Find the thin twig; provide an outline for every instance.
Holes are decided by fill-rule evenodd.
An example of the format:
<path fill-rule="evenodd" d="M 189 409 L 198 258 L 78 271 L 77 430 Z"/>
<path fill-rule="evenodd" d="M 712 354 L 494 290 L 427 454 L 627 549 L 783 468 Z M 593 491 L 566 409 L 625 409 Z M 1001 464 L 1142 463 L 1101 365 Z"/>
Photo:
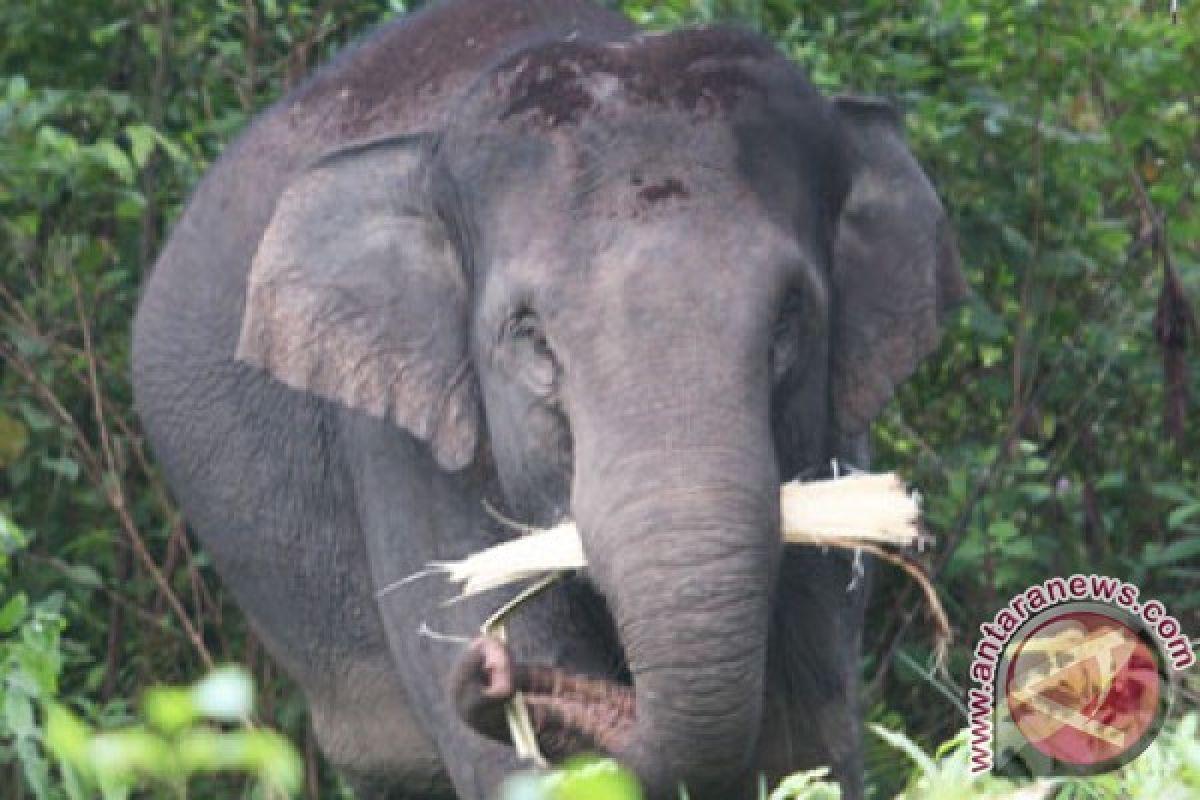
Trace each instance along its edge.
<path fill-rule="evenodd" d="M 74 417 L 63 405 L 52 389 L 41 378 L 35 369 L 12 348 L 6 344 L 0 344 L 0 357 L 17 372 L 68 429 L 72 436 L 72 443 L 90 480 L 102 494 L 117 517 L 121 528 L 135 553 L 178 618 L 202 663 L 210 669 L 214 663 L 202 639 L 145 545 L 144 541 L 128 509 L 120 477 L 116 470 L 116 462 L 110 445 L 106 450 L 103 463 Z M 95 370 L 95 359 L 89 358 L 89 380 L 94 408 L 104 409 Z M 91 337 L 80 295 L 76 294 L 77 308 L 84 326 L 85 352 L 91 352 Z M 96 424 L 106 431 L 107 426 L 102 412 Z M 106 477 L 105 463 L 107 465 L 111 480 Z"/>
<path fill-rule="evenodd" d="M 239 94 L 245 113 L 249 114 L 253 112 L 255 106 L 258 81 L 257 60 L 260 37 L 259 28 L 259 16 L 255 0 L 244 0 L 243 4 L 246 27 L 243 47 L 245 64 L 245 77 L 239 84 Z"/>
<path fill-rule="evenodd" d="M 104 413 L 121 436 L 124 445 L 132 456 L 145 476 L 162 512 L 165 517 L 177 516 L 177 511 L 167 495 L 162 482 L 156 479 L 157 472 L 151 465 L 140 436 L 122 413 L 123 409 L 106 396 L 102 396 Z M 5 299 L 11 311 L 0 310 L 0 319 L 19 329 L 23 335 L 36 341 L 49 351 L 66 359 L 87 358 L 84 350 L 67 342 L 52 337 L 41 331 L 28 313 L 6 287 L 0 284 L 0 298 Z M 67 370 L 67 374 L 85 390 L 90 391 L 87 377 L 76 370 Z M 92 353 L 96 366 L 100 372 L 111 373 L 114 368 L 98 353 Z"/>
<path fill-rule="evenodd" d="M 300 81 L 307 69 L 312 48 L 326 37 L 333 28 L 327 29 L 322 25 L 323 21 L 332 9 L 335 0 L 322 0 L 311 17 L 312 25 L 307 33 L 297 41 L 296 45 L 290 49 L 285 57 L 286 66 L 285 75 L 285 88 L 290 88 Z"/>
<path fill-rule="evenodd" d="M 1149 242 L 1161 263 L 1162 286 L 1153 324 L 1154 333 L 1162 352 L 1164 379 L 1164 424 L 1168 433 L 1179 448 L 1184 446 L 1189 388 L 1186 363 L 1184 355 L 1189 340 L 1200 336 L 1200 327 L 1184 291 L 1173 261 L 1167 229 L 1166 215 L 1156 207 L 1137 168 L 1136 159 L 1130 156 L 1120 141 L 1113 137 L 1113 147 L 1121 161 L 1128 165 L 1127 175 L 1140 215 L 1141 228 L 1139 241 Z M 1091 93 L 1099 105 L 1102 119 L 1106 125 L 1111 124 L 1114 116 L 1101 80 L 1089 60 Z"/>
<path fill-rule="evenodd" d="M 111 603 L 104 664 L 104 676 L 100 692 L 102 700 L 106 702 L 114 696 L 119 676 L 122 646 L 124 642 L 125 626 L 124 607 L 119 603 Z M 133 566 L 128 548 L 119 548 L 114 560 L 114 581 L 116 585 L 125 585 L 130 580 Z"/>
<path fill-rule="evenodd" d="M 149 89 L 148 110 L 148 123 L 157 131 L 163 131 L 165 119 L 165 100 L 171 75 L 170 66 L 172 39 L 172 10 L 170 0 L 161 0 L 158 10 L 158 46 L 153 75 Z M 159 192 L 162 155 L 155 151 L 150 154 L 142 172 L 141 189 L 145 202 L 140 219 L 139 264 L 142 274 L 147 274 L 158 243 L 160 218 L 161 214 Z"/>
<path fill-rule="evenodd" d="M 1034 188 L 1031 198 L 1031 237 L 1029 258 L 1022 270 L 1020 285 L 1018 314 L 1015 326 L 1012 365 L 1012 415 L 1016 417 L 1024 413 L 1023 404 L 1027 399 L 1024 384 L 1024 352 L 1030 332 L 1030 309 L 1033 281 L 1040 255 L 1042 234 L 1043 176 L 1042 150 L 1043 138 L 1041 126 L 1044 102 L 1044 88 L 1041 78 L 1040 66 L 1042 62 L 1043 42 L 1043 26 L 1039 14 L 1035 28 L 1034 74 L 1036 89 L 1030 144 L 1033 164 Z"/>

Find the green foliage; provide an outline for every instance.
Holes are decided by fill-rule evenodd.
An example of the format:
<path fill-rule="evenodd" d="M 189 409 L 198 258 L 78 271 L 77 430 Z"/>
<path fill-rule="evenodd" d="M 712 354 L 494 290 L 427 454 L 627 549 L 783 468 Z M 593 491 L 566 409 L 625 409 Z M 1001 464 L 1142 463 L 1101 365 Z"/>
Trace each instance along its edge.
<path fill-rule="evenodd" d="M 796 773 L 782 780 L 779 785 L 766 794 L 766 800 L 841 800 L 841 791 L 838 785 L 828 780 L 829 769 L 823 767 L 807 771 Z"/>
<path fill-rule="evenodd" d="M 0 722 L 0 759 L 18 764 L 24 782 L 38 798 L 51 798 L 51 766 L 43 751 L 44 733 L 38 719 L 38 710 L 57 696 L 64 658 L 61 646 L 61 633 L 67 623 L 62 612 L 63 597 L 60 592 L 51 593 L 32 602 L 27 594 L 13 586 L 13 559 L 29 545 L 29 537 L 4 514 L 0 513 L 0 596 L 6 599 L 0 609 L 0 707 L 4 708 Z"/>
<path fill-rule="evenodd" d="M 1167 220 L 1162 245 L 1193 298 L 1200 289 L 1200 229 L 1196 209 L 1199 154 L 1194 75 L 1200 65 L 1199 16 L 1192 6 L 1177 26 L 1154 4 L 971 2 L 912 3 L 900 14 L 892 4 L 867 3 L 851 14 L 814 16 L 799 36 L 785 38 L 819 83 L 891 94 L 904 106 L 911 144 L 932 173 L 958 227 L 963 261 L 976 295 L 953 321 L 939 357 L 903 389 L 875 432 L 880 465 L 898 468 L 923 490 L 927 526 L 941 539 L 933 559 L 943 597 L 963 639 L 951 658 L 950 677 L 964 676 L 977 625 L 1022 589 L 1048 575 L 1095 572 L 1120 575 L 1167 603 L 1193 632 L 1200 629 L 1199 527 L 1188 522 L 1200 479 L 1195 425 L 1174 441 L 1163 428 L 1169 393 L 1152 322 L 1162 287 L 1162 256 L 1149 241 L 1155 215 Z M 872 664 L 873 687 L 887 706 L 914 710 L 908 724 L 937 741 L 962 722 L 952 706 L 921 702 L 929 683 L 894 658 Z M 929 651 L 918 636 L 896 639 L 897 623 L 883 623 L 882 657 L 893 642 L 915 663 L 927 663 Z M 1196 397 L 1200 373 L 1193 345 L 1185 387 Z"/>
<path fill-rule="evenodd" d="M 156 683 L 188 681 L 216 662 L 240 662 L 251 668 L 263 690 L 262 719 L 305 743 L 310 775 L 320 775 L 299 696 L 272 668 L 211 575 L 205 555 L 195 552 L 145 450 L 130 406 L 129 329 L 141 282 L 184 199 L 212 159 L 257 109 L 298 81 L 306 70 L 368 26 L 402 10 L 400 3 L 339 2 L 337 14 L 305 3 L 189 3 L 81 0 L 0 3 L 0 517 L 5 522 L 0 603 L 5 708 L 12 714 L 0 735 L 0 796 L 42 796 L 53 766 L 46 760 L 39 709 L 56 698 L 102 728 L 133 722 L 130 698 Z M 220 797 L 255 791 L 253 782 L 221 777 L 199 782 Z M 334 779 L 324 775 L 327 794 L 337 791 Z"/>
<path fill-rule="evenodd" d="M 634 776 L 611 759 L 577 758 L 559 768 L 543 773 L 530 772 L 513 775 L 500 787 L 500 800 L 641 800 L 643 793 Z M 841 796 L 839 787 L 827 780 L 830 769 L 824 767 L 791 775 L 770 791 L 763 784 L 759 793 L 761 800 L 838 800 Z M 687 792 L 681 788 L 680 799 L 686 800 Z"/>
<path fill-rule="evenodd" d="M 922 490 L 927 525 L 940 541 L 929 558 L 959 637 L 945 676 L 932 671 L 918 596 L 899 578 L 882 571 L 868 631 L 866 674 L 872 718 L 926 746 L 951 737 L 964 721 L 956 704 L 977 626 L 1017 591 L 1056 573 L 1102 572 L 1136 582 L 1200 636 L 1200 431 L 1193 418 L 1200 385 L 1195 334 L 1184 350 L 1163 349 L 1164 328 L 1155 326 L 1168 258 L 1185 294 L 1200 295 L 1200 96 L 1200 3 L 1180 3 L 1180 24 L 1172 25 L 1164 1 L 915 0 L 909 3 L 772 0 L 627 0 L 611 3 L 653 29 L 729 20 L 763 31 L 804 67 L 820 89 L 887 94 L 903 109 L 909 140 L 951 211 L 974 298 L 950 320 L 941 353 L 903 388 L 875 430 L 876 466 L 897 469 Z M 0 4 L 0 747 L 0 795 L 20 798 L 72 791 L 47 747 L 45 710 L 57 701 L 89 729 L 126 728 L 171 741 L 191 717 L 170 721 L 171 701 L 139 723 L 129 699 L 160 683 L 187 683 L 216 663 L 244 663 L 260 688 L 260 720 L 300 742 L 321 797 L 338 792 L 334 777 L 316 761 L 300 698 L 269 664 L 190 541 L 146 453 L 130 407 L 128 330 L 142 279 L 198 177 L 253 114 L 370 26 L 405 10 L 401 1 L 28 0 Z M 867 756 L 877 797 L 901 791 L 909 773 L 902 754 L 871 736 Z M 253 795 L 256 781 L 208 775 L 193 782 L 197 796 Z M 1182 431 L 1165 425 L 1187 392 Z M 1200 684 L 1190 676 L 1181 703 L 1195 706 Z M 1133 765 L 1172 770 L 1149 753 Z"/>
<path fill-rule="evenodd" d="M 509 777 L 500 788 L 501 800 L 641 800 L 643 795 L 635 777 L 613 760 L 581 757 L 572 760 L 561 767 L 546 774 L 520 773 Z"/>
<path fill-rule="evenodd" d="M 249 675 L 237 666 L 216 670 L 190 688 L 155 687 L 146 691 L 141 704 L 145 723 L 99 732 L 59 701 L 60 679 L 64 664 L 61 634 L 67 623 L 61 608 L 61 594 L 53 594 L 31 605 L 24 592 L 8 593 L 11 582 L 11 557 L 29 545 L 29 539 L 7 516 L 0 513 L 0 583 L 9 599 L 0 610 L 0 740 L 12 742 L 10 757 L 19 765 L 25 786 L 37 800 L 79 800 L 99 794 L 106 800 L 127 797 L 132 788 L 147 784 L 171 787 L 173 795 L 183 798 L 193 775 L 221 772 L 243 772 L 256 776 L 260 793 L 267 797 L 296 793 L 301 783 L 302 765 L 291 743 L 277 733 L 245 726 L 253 710 L 253 683 Z M 242 723 L 240 729 L 222 730 L 209 723 Z"/>
<path fill-rule="evenodd" d="M 1192 712 L 1163 732 L 1140 757 L 1115 772 L 1087 778 L 1041 779 L 1024 785 L 988 774 L 977 777 L 970 772 L 969 730 L 964 728 L 930 754 L 904 733 L 879 725 L 870 725 L 873 735 L 908 762 L 890 777 L 902 781 L 902 790 L 894 796 L 868 781 L 867 797 L 891 797 L 895 800 L 1108 800 L 1187 800 L 1200 792 L 1200 713 Z M 578 760 L 546 775 L 524 774 L 515 776 L 502 787 L 501 800 L 637 800 L 642 796 L 634 779 L 611 760 Z M 829 769 L 822 768 L 790 775 L 772 789 L 763 786 L 758 793 L 762 800 L 839 800 L 841 788 L 828 780 Z"/>
<path fill-rule="evenodd" d="M 1200 795 L 1200 714 L 1192 712 L 1181 720 L 1177 727 L 1164 733 L 1139 757 L 1119 771 L 1096 777 L 1088 781 L 1065 781 L 1056 796 L 1059 800 L 1082 800 L 1086 798 L 1100 800 L 1184 800 Z"/>
<path fill-rule="evenodd" d="M 878 726 L 872 726 L 874 733 L 911 760 L 914 767 L 903 790 L 894 800 L 969 800 L 974 797 L 994 800 L 1021 800 L 1025 798 L 1043 798 L 1051 800 L 1184 800 L 1200 794 L 1200 738 L 1196 738 L 1200 715 L 1194 712 L 1181 719 L 1175 727 L 1162 733 L 1141 756 L 1117 771 L 1089 778 L 1042 779 L 1024 786 L 989 775 L 973 776 L 970 772 L 969 730 L 964 729 L 930 755 L 904 734 Z"/>
<path fill-rule="evenodd" d="M 106 732 L 96 732 L 61 704 L 48 706 L 45 735 L 46 744 L 57 759 L 64 786 L 98 787 L 105 800 L 126 798 L 134 787 L 150 784 L 166 787 L 178 797 L 186 797 L 189 780 L 195 775 L 230 771 L 254 774 L 264 797 L 274 797 L 295 794 L 301 787 L 304 765 L 289 741 L 275 732 L 248 727 L 228 731 L 208 724 L 214 722 L 244 722 L 253 710 L 253 685 L 250 676 L 241 668 L 229 667 L 214 671 L 190 688 L 155 687 L 144 694 L 142 709 L 145 723 Z M 83 790 L 67 788 L 70 798 L 84 797 Z"/>

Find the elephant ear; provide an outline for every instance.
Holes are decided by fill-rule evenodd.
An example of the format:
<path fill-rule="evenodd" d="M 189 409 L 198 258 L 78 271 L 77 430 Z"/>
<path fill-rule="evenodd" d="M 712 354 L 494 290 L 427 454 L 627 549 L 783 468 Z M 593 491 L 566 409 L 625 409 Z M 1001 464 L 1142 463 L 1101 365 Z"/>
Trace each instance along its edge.
<path fill-rule="evenodd" d="M 940 316 L 965 298 L 967 289 L 961 270 L 953 232 L 933 188 L 904 143 L 899 116 L 888 102 L 876 99 L 839 97 L 834 102 L 846 133 L 852 167 L 850 187 L 838 219 L 833 249 L 834 265 L 835 323 L 831 367 L 834 414 L 839 433 L 848 438 L 863 432 L 899 385 L 938 344 Z"/>
<path fill-rule="evenodd" d="M 288 385 L 394 422 L 429 444 L 439 464 L 452 471 L 466 466 L 474 456 L 479 424 L 477 390 L 467 354 L 467 288 L 463 269 L 446 229 L 432 207 L 422 165 L 430 137 L 404 136 L 359 143 L 327 154 L 292 181 L 281 196 L 251 266 L 237 359 L 264 369 Z"/>

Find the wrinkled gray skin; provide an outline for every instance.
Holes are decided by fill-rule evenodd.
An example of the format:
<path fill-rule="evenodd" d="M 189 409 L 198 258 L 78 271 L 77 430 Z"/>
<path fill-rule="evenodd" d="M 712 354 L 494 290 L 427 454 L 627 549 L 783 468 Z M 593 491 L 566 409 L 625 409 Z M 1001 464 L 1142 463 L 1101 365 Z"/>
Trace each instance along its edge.
<path fill-rule="evenodd" d="M 642 36 L 626 20 L 576 0 L 461 0 L 383 28 L 263 115 L 210 171 L 175 230 L 147 286 L 134 331 L 136 400 L 154 450 L 189 521 L 270 652 L 305 691 L 321 746 L 366 797 L 434 797 L 437 792 L 482 799 L 517 762 L 497 719 L 513 687 L 527 690 L 545 750 L 605 749 L 635 769 L 656 799 L 687 783 L 694 799 L 748 797 L 755 778 L 828 763 L 853 798 L 861 794 L 860 715 L 855 693 L 864 602 L 845 556 L 780 547 L 778 483 L 822 471 L 833 456 L 863 466 L 867 423 L 937 341 L 937 316 L 963 293 L 952 238 L 933 190 L 903 145 L 894 113 L 878 101 L 824 98 L 764 40 L 725 28 Z M 547 526 L 569 512 L 579 524 L 590 569 L 532 602 L 509 623 L 509 648 L 487 639 L 469 647 L 420 634 L 421 626 L 470 637 L 509 593 L 499 591 L 446 607 L 453 589 L 434 577 L 377 594 L 432 561 L 457 558 L 513 535 L 484 511 L 484 498 L 518 521 Z"/>

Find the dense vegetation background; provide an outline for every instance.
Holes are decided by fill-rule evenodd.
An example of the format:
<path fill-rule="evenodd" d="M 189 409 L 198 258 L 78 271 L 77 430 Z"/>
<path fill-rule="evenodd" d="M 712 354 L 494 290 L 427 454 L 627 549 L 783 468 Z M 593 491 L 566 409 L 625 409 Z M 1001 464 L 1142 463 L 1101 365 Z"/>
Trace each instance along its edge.
<path fill-rule="evenodd" d="M 872 612 L 864 674 L 871 716 L 933 744 L 965 724 L 960 698 L 977 626 L 1017 591 L 1050 575 L 1098 571 L 1134 581 L 1200 636 L 1200 355 L 1192 305 L 1200 286 L 1200 3 L 1182 2 L 1175 22 L 1166 2 L 971 0 L 829 2 L 825 0 L 613 2 L 650 27 L 732 19 L 770 34 L 824 90 L 888 94 L 904 108 L 911 142 L 951 211 L 974 297 L 953 320 L 940 356 L 903 390 L 876 427 L 877 466 L 898 469 L 923 491 L 928 529 L 939 538 L 927 561 L 958 636 L 945 675 L 931 670 L 929 626 L 917 592 L 902 577 L 885 574 Z M 290 735 L 305 758 L 309 797 L 331 796 L 335 780 L 316 754 L 298 694 L 271 666 L 192 541 L 148 457 L 129 404 L 129 330 L 140 283 L 192 186 L 250 117 L 357 35 L 406 9 L 396 0 L 21 0 L 0 4 L 0 634 L 0 796 L 66 797 L 43 746 L 45 701 L 56 698 L 93 724 L 116 725 L 133 719 L 135 699 L 151 684 L 191 681 L 219 662 L 244 663 L 261 689 L 256 718 Z M 897 755 L 872 747 L 872 770 L 879 793 L 894 787 Z M 1180 689 L 1184 704 L 1200 704 L 1195 671 Z M 243 785 L 235 781 L 193 796 L 230 796 Z"/>

